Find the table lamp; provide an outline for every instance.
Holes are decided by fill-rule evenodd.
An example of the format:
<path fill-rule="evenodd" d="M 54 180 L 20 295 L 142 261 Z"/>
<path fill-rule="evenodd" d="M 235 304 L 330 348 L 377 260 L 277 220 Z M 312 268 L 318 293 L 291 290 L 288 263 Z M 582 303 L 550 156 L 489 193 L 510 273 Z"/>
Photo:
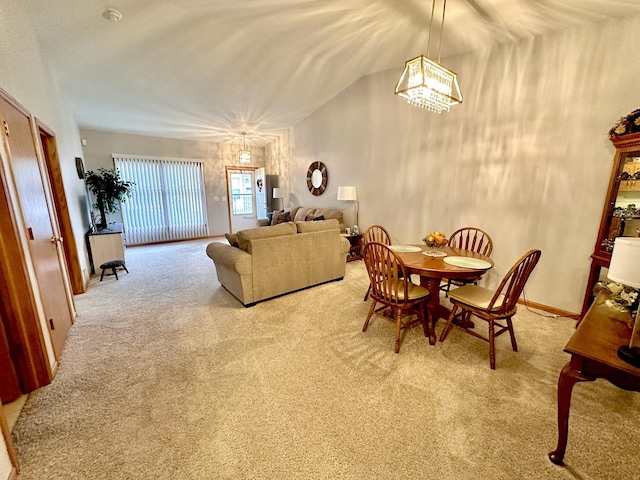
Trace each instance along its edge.
<path fill-rule="evenodd" d="M 346 201 L 354 201 L 356 208 L 356 217 L 355 226 L 359 225 L 358 218 L 358 209 L 357 194 L 357 190 L 355 186 L 339 186 L 337 194 L 337 200 Z"/>
<path fill-rule="evenodd" d="M 622 237 L 617 237 L 615 240 L 611 260 L 607 277 L 615 282 L 635 288 L 640 288 L 640 238 Z M 623 360 L 637 367 L 640 367 L 640 309 L 639 307 L 635 320 L 629 345 L 622 345 L 618 350 L 618 356 Z"/>
<path fill-rule="evenodd" d="M 273 189 L 273 198 L 276 199 L 283 199 L 284 197 L 284 190 L 285 189 L 276 187 L 274 188 Z M 275 207 L 274 210 L 276 210 Z"/>

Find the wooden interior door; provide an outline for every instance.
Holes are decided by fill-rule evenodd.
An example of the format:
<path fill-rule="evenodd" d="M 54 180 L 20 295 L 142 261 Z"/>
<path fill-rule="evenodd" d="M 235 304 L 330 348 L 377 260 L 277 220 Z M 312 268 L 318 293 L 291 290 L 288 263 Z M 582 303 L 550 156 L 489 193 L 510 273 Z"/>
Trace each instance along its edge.
<path fill-rule="evenodd" d="M 56 357 L 59 358 L 73 320 L 73 310 L 69 302 L 68 288 L 63 271 L 64 265 L 59 261 L 64 255 L 59 251 L 61 240 L 55 233 L 54 222 L 55 216 L 50 213 L 56 207 L 48 202 L 43 177 L 37 157 L 35 143 L 29 115 L 4 99 L 0 97 L 0 114 L 3 120 L 3 133 L 8 146 L 12 176 L 18 195 L 20 208 L 27 230 L 26 234 L 29 240 L 29 251 L 36 276 L 42 302 Z"/>
<path fill-rule="evenodd" d="M 63 241 L 62 246 L 65 256 L 66 266 L 69 272 L 69 280 L 74 295 L 86 292 L 86 288 L 78 255 L 78 250 L 73 232 L 64 186 L 62 179 L 62 174 L 55 135 L 45 124 L 36 119 L 41 144 L 54 202 L 57 221 Z"/>

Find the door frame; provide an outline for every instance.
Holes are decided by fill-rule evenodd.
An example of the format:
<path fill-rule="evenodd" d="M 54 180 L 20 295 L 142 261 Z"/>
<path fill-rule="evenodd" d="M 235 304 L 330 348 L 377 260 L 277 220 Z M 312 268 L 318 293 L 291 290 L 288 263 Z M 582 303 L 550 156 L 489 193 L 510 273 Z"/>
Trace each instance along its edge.
<path fill-rule="evenodd" d="M 229 181 L 229 170 L 250 170 L 254 171 L 254 178 L 255 176 L 255 171 L 261 167 L 253 166 L 236 166 L 226 165 L 225 168 L 225 178 L 227 198 L 228 221 L 229 223 L 229 232 L 233 234 L 233 228 L 231 198 L 231 193 Z M 255 186 L 252 181 L 252 186 L 254 209 L 256 206 L 256 201 Z"/>
<path fill-rule="evenodd" d="M 58 234 L 63 240 L 62 244 L 67 275 L 67 280 L 70 285 L 72 295 L 85 293 L 87 289 L 84 279 L 78 253 L 78 249 L 71 222 L 67 200 L 65 191 L 55 135 L 53 131 L 39 119 L 35 117 L 35 129 L 38 133 L 36 141 L 37 151 L 42 154 L 41 165 L 44 165 L 49 182 L 49 186 L 56 215 Z M 69 300 L 73 305 L 73 296 Z"/>

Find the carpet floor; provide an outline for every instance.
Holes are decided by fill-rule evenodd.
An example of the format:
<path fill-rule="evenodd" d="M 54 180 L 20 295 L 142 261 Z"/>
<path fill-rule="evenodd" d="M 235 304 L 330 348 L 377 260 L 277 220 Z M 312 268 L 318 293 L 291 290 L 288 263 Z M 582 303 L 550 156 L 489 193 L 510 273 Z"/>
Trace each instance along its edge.
<path fill-rule="evenodd" d="M 53 383 L 31 394 L 13 431 L 21 464 L 20 480 L 129 479 L 623 479 L 640 478 L 640 457 L 633 452 L 640 436 L 640 395 L 620 390 L 603 380 L 579 384 L 574 390 L 565 467 L 554 466 L 546 457 L 556 444 L 556 388 L 559 371 L 569 358 L 562 350 L 575 328 L 574 320 L 546 318 L 520 307 L 514 323 L 520 352 L 511 351 L 508 335 L 497 339 L 497 370 L 489 370 L 487 344 L 454 328 L 446 340 L 431 347 L 418 326 L 405 334 L 399 355 L 393 353 L 393 326 L 375 318 L 366 333 L 361 331 L 369 303 L 362 301 L 368 282 L 362 261 L 349 262 L 344 280 L 325 284 L 245 308 L 217 282 L 214 265 L 204 252 L 209 239 L 127 249 L 127 272 L 100 282 L 93 276 L 88 292 L 75 298 L 79 317 L 72 328 Z"/>

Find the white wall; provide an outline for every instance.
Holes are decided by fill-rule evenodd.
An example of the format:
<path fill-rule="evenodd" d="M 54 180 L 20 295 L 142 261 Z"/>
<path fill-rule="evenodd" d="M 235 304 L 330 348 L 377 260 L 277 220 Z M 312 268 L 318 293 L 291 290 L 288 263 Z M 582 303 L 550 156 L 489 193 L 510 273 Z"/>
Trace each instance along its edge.
<path fill-rule="evenodd" d="M 529 300 L 572 312 L 580 311 L 614 153 L 606 133 L 616 120 L 637 107 L 637 80 L 640 69 L 640 58 L 633 52 L 640 40 L 639 17 L 611 22 L 444 60 L 442 64 L 458 73 L 465 101 L 447 114 L 438 115 L 410 106 L 392 93 L 402 69 L 378 73 L 361 79 L 292 129 L 289 189 L 302 205 L 339 204 L 336 199 L 337 185 L 358 185 L 361 228 L 376 223 L 387 226 L 395 242 L 417 243 L 430 230 L 449 232 L 467 224 L 483 228 L 493 236 L 495 268 L 490 272 L 488 284 L 495 284 L 521 255 L 531 248 L 540 248 L 544 254 L 525 291 Z M 308 165 L 316 159 L 327 164 L 330 186 L 322 197 L 311 198 L 304 182 Z"/>
<path fill-rule="evenodd" d="M 83 147 L 86 171 L 113 167 L 112 153 L 173 158 L 185 158 L 203 160 L 209 234 L 213 236 L 222 235 L 229 231 L 228 203 L 225 199 L 226 189 L 225 165 L 238 165 L 238 153 L 243 143 L 226 144 L 165 138 L 86 129 L 81 129 L 80 133 L 87 145 Z M 265 147 L 250 146 L 252 157 L 251 166 L 262 167 L 265 163 Z"/>
<path fill-rule="evenodd" d="M 81 155 L 78 131 L 76 126 L 65 106 L 65 102 L 39 50 L 35 33 L 19 2 L 1 2 L 0 7 L 0 87 L 7 92 L 55 133 L 62 170 L 62 175 L 76 242 L 80 250 L 80 261 L 87 280 L 89 275 L 88 260 L 84 239 L 84 233 L 88 227 L 85 217 L 84 183 L 76 175 L 74 158 Z M 10 470 L 6 447 L 3 440 L 0 444 L 0 479 L 7 478 Z M 50 342 L 47 342 L 48 351 L 51 352 Z M 54 361 L 50 352 L 50 362 Z M 47 328 L 43 326 L 45 333 Z"/>
<path fill-rule="evenodd" d="M 86 217 L 86 203 L 84 181 L 78 178 L 75 168 L 75 157 L 82 154 L 77 126 L 66 107 L 66 101 L 58 88 L 45 60 L 41 56 L 35 33 L 19 2 L 1 2 L 0 7 L 0 86 L 47 126 L 54 131 L 62 170 L 62 175 L 71 221 L 85 279 L 88 280 L 90 271 L 84 237 L 88 224 Z"/>

